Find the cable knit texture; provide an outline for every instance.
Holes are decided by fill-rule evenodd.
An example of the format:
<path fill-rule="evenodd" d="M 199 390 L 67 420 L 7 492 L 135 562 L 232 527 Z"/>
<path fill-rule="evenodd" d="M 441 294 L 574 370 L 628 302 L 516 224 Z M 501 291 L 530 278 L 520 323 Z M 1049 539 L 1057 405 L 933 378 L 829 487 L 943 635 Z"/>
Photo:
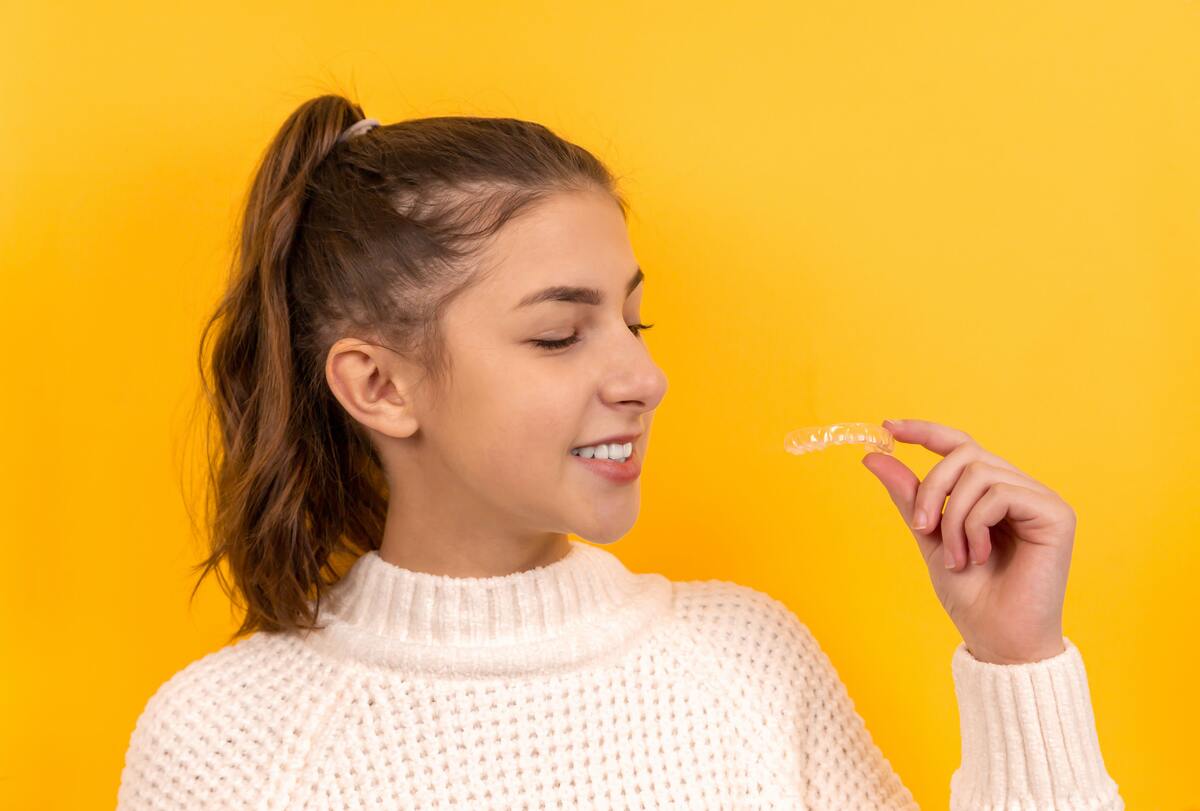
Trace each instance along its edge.
<path fill-rule="evenodd" d="M 672 581 L 659 574 L 631 572 L 608 550 L 572 539 L 568 555 L 546 566 L 495 578 L 457 578 L 410 571 L 367 552 L 322 599 L 320 620 L 326 628 L 308 633 L 256 633 L 191 662 L 158 687 L 135 722 L 118 791 L 118 809 L 658 809 L 915 809 L 917 803 L 872 739 L 827 654 L 787 605 L 758 590 L 725 580 Z M 951 809 L 1123 809 L 1100 752 L 1083 661 L 1068 638 L 1066 652 L 1041 662 L 1004 666 L 978 662 L 960 643 L 951 660 L 961 722 L 962 763 L 951 779 Z"/>

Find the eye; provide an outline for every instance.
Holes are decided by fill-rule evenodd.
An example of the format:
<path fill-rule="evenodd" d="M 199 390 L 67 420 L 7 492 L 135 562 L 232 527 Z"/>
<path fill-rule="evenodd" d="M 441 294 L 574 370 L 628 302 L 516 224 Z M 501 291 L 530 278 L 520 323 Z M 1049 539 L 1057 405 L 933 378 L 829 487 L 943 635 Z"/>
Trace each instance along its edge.
<path fill-rule="evenodd" d="M 543 349 L 552 350 L 564 348 L 573 344 L 580 340 L 578 334 L 574 334 L 568 338 L 557 340 L 535 340 L 531 342 Z M 626 325 L 634 332 L 635 336 L 640 336 L 641 332 L 654 326 L 654 324 L 637 324 Z"/>
<path fill-rule="evenodd" d="M 577 342 L 579 339 L 577 335 L 573 335 L 565 339 L 548 341 L 546 340 L 535 340 L 531 342 L 541 348 L 549 350 L 563 348 Z"/>

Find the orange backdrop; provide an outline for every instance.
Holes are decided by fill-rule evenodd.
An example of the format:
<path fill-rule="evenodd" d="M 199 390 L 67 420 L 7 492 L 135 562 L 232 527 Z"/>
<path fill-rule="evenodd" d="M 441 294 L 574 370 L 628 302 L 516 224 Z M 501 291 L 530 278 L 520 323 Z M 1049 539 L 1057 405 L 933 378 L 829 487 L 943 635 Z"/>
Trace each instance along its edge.
<path fill-rule="evenodd" d="M 953 425 L 1059 492 L 1079 514 L 1064 629 L 1085 654 L 1104 759 L 1130 808 L 1200 808 L 1197 780 L 1197 487 L 1200 133 L 1200 11 L 1195 2 L 887 2 L 726 4 L 397 2 L 247 4 L 217 0 L 196 7 L 151 3 L 12 5 L 0 57 L 6 123 L 0 130 L 3 371 L 7 461 L 0 469 L 0 512 L 10 573 L 0 594 L 2 792 L 20 809 L 111 807 L 131 727 L 150 693 L 185 664 L 220 646 L 236 621 L 211 578 L 190 611 L 188 565 L 199 559 L 183 504 L 199 458 L 186 434 L 199 330 L 224 281 L 233 218 L 260 151 L 299 102 L 323 92 L 347 92 L 382 122 L 432 114 L 507 115 L 537 120 L 594 151 L 618 173 L 633 204 L 632 242 L 648 277 L 643 310 L 647 342 L 671 380 L 655 422 L 638 525 L 612 549 L 634 570 L 744 582 L 784 600 L 813 630 L 839 670 L 872 734 L 924 808 L 944 808 L 961 752 L 949 657 L 959 637 L 934 596 L 914 541 L 857 447 L 795 458 L 782 450 L 785 432 L 809 423 L 918 417 Z M 897 455 L 923 477 L 937 457 L 905 445 Z"/>

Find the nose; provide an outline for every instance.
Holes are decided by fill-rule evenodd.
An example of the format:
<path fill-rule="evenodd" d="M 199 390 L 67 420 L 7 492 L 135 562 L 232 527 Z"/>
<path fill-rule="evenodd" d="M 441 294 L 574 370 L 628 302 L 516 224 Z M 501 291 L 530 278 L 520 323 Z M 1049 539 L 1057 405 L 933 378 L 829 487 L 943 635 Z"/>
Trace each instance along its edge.
<path fill-rule="evenodd" d="M 639 411 L 654 411 L 664 398 L 668 387 L 668 379 L 661 367 L 654 361 L 645 345 L 639 342 L 638 349 L 631 353 L 621 353 L 621 358 L 609 368 L 603 389 L 604 400 L 611 404 L 631 406 Z"/>

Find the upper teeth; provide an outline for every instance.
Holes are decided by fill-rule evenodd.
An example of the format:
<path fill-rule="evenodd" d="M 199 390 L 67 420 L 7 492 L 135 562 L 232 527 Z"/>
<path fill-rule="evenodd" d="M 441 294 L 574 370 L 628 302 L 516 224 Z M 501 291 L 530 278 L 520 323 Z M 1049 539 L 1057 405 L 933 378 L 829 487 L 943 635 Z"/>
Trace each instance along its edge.
<path fill-rule="evenodd" d="M 609 459 L 625 459 L 631 455 L 633 447 L 632 441 L 622 444 L 603 444 L 573 449 L 570 453 L 586 458 Z"/>

